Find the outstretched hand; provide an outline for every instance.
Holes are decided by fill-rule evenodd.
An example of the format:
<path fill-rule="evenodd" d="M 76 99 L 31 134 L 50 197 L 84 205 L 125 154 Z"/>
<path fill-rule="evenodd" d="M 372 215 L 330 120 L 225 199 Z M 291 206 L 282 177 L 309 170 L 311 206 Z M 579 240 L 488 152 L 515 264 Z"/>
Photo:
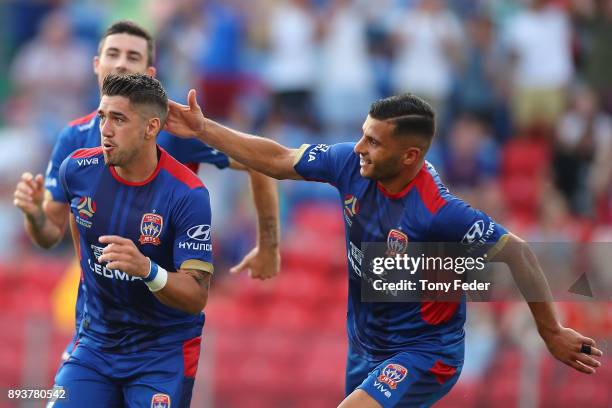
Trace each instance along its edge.
<path fill-rule="evenodd" d="M 542 335 L 548 349 L 555 358 L 581 372 L 588 374 L 594 374 L 596 368 L 600 367 L 601 363 L 593 357 L 602 357 L 602 351 L 596 348 L 596 344 L 594 340 L 584 336 L 572 329 L 568 328 L 562 328 L 558 331 L 550 334 Z M 590 355 L 581 351 L 583 343 L 590 348 Z"/>
<path fill-rule="evenodd" d="M 242 260 L 241 262 L 230 269 L 230 274 L 237 274 L 243 271 L 248 271 L 248 276 L 254 279 L 265 280 L 277 276 L 280 270 L 280 254 L 277 248 L 261 248 L 257 246 L 250 251 Z"/>
<path fill-rule="evenodd" d="M 204 132 L 206 120 L 196 99 L 196 91 L 192 88 L 188 94 L 188 105 L 184 105 L 171 100 L 168 101 L 169 105 L 169 111 L 165 123 L 164 129 L 173 135 L 184 138 L 191 138 L 201 134 Z"/>

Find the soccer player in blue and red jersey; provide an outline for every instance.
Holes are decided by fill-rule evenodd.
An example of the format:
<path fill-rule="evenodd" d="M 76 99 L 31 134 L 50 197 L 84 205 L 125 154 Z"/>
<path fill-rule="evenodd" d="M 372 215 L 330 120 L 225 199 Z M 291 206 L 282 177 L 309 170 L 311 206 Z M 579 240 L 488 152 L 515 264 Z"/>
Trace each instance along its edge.
<path fill-rule="evenodd" d="M 62 162 L 58 178 L 67 202 L 63 207 L 64 215 L 69 212 L 76 225 L 76 243 L 83 272 L 83 314 L 76 347 L 57 373 L 55 384 L 66 391 L 66 398 L 55 400 L 55 407 L 189 406 L 199 354 L 204 315 L 202 311 L 207 301 L 209 285 L 213 271 L 211 231 L 211 215 L 208 191 L 196 175 L 157 145 L 156 139 L 167 114 L 167 97 L 159 81 L 147 75 L 134 74 L 126 76 L 110 75 L 104 80 L 98 112 L 103 147 L 76 150 Z M 28 217 L 25 221 L 34 234 L 48 227 L 56 241 L 62 238 L 67 223 L 48 219 L 41 223 Z M 27 217 L 34 205 L 24 196 L 20 205 Z"/>
<path fill-rule="evenodd" d="M 428 407 L 444 396 L 457 381 L 463 365 L 464 349 L 465 296 L 461 302 L 413 302 L 409 303 L 361 302 L 362 242 L 388 243 L 395 251 L 406 247 L 409 242 L 462 242 L 476 251 L 488 243 L 490 258 L 508 263 L 516 283 L 523 293 L 538 293 L 542 302 L 528 302 L 539 332 L 554 357 L 584 373 L 592 373 L 600 364 L 592 355 L 601 356 L 593 340 L 561 325 L 555 311 L 550 291 L 539 265 L 528 245 L 489 217 L 455 197 L 443 185 L 435 170 L 424 158 L 435 132 L 435 116 L 430 106 L 418 97 L 410 94 L 386 98 L 373 103 L 363 126 L 363 135 L 357 143 L 303 145 L 300 149 L 290 149 L 270 140 L 234 131 L 204 117 L 197 103 L 195 91 L 191 90 L 188 96 L 188 106 L 171 101 L 166 127 L 172 133 L 186 137 L 192 135 L 256 170 L 275 178 L 328 182 L 337 188 L 344 206 L 346 240 L 349 271 L 349 290 L 347 324 L 349 347 L 346 371 L 346 399 L 340 404 L 340 408 L 411 407 Z"/>
<path fill-rule="evenodd" d="M 111 25 L 105 32 L 100 42 L 98 53 L 92 61 L 100 88 L 105 77 L 110 74 L 145 73 L 153 77 L 157 71 L 153 65 L 155 50 L 153 39 L 145 29 L 130 21 L 118 21 Z M 275 182 L 262 174 L 248 170 L 256 208 L 258 213 L 258 226 L 257 245 L 231 271 L 235 273 L 248 269 L 250 277 L 261 279 L 268 279 L 278 274 L 280 266 L 280 256 L 278 246 L 279 227 L 278 222 L 278 201 Z M 96 112 L 92 113 L 74 121 L 64 128 L 58 137 L 49 162 L 44 183 L 47 193 L 45 200 L 37 210 L 38 216 L 57 217 L 56 212 L 61 212 L 66 200 L 58 178 L 59 168 L 64 159 L 75 150 L 100 146 L 100 119 Z M 179 139 L 162 130 L 158 136 L 157 143 L 176 159 L 196 172 L 198 163 L 208 163 L 220 168 L 248 169 L 216 150 L 194 139 Z M 42 184 L 42 176 L 34 177 L 27 172 L 16 189 L 40 191 Z M 48 249 L 54 241 L 44 234 L 34 236 L 30 235 L 36 244 Z M 78 332 L 82 310 L 82 287 L 79 287 L 76 304 L 76 327 Z M 66 347 L 65 359 L 75 344 L 76 332 L 73 341 Z"/>
<path fill-rule="evenodd" d="M 275 182 L 269 178 L 247 168 L 223 154 L 196 140 L 178 139 L 162 130 L 158 137 L 158 144 L 175 158 L 193 170 L 197 169 L 198 163 L 210 163 L 219 168 L 232 168 L 238 170 L 248 170 L 256 208 L 258 215 L 258 239 L 256 247 L 245 256 L 241 262 L 232 269 L 233 273 L 247 270 L 253 278 L 266 279 L 273 277 L 278 273 L 280 265 L 280 257 L 278 249 L 278 201 Z M 114 23 L 105 31 L 99 44 L 98 55 L 93 58 L 93 66 L 100 88 L 105 77 L 110 74 L 145 73 L 154 77 L 157 71 L 153 65 L 155 57 L 155 48 L 152 36 L 144 28 L 131 21 L 123 20 Z M 100 147 L 99 117 L 93 112 L 70 123 L 60 134 L 54 147 L 45 178 L 45 188 L 50 192 L 44 205 L 51 213 L 55 205 L 61 206 L 64 200 L 57 178 L 60 164 L 70 153 L 79 148 Z M 44 247 L 49 247 L 43 239 L 38 244 Z"/>

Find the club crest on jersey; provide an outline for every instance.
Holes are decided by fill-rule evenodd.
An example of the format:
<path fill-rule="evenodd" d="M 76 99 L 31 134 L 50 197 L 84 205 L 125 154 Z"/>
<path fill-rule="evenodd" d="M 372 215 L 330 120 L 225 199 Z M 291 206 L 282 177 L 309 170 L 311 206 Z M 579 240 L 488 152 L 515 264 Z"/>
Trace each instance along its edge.
<path fill-rule="evenodd" d="M 352 195 L 346 195 L 344 198 L 344 216 L 347 223 L 350 227 L 352 224 L 352 218 L 359 213 L 359 203 L 356 197 Z"/>
<path fill-rule="evenodd" d="M 164 394 L 158 393 L 159 394 L 154 394 L 151 401 L 151 408 L 170 408 L 171 406 L 171 402 L 170 397 L 168 394 Z"/>
<path fill-rule="evenodd" d="M 400 230 L 394 229 L 390 229 L 387 239 L 387 256 L 394 256 L 398 254 L 402 254 L 406 252 L 408 244 L 408 236 Z"/>
<path fill-rule="evenodd" d="M 161 233 L 163 226 L 163 219 L 160 215 L 152 213 L 145 213 L 142 218 L 140 227 L 141 235 L 138 242 L 142 245 L 146 244 L 159 245 L 160 241 L 159 237 Z"/>
<path fill-rule="evenodd" d="M 406 378 L 408 371 L 406 368 L 398 364 L 391 363 L 386 365 L 383 369 L 381 373 L 377 378 L 379 382 L 387 384 L 391 389 L 396 389 L 398 383 L 402 381 Z"/>

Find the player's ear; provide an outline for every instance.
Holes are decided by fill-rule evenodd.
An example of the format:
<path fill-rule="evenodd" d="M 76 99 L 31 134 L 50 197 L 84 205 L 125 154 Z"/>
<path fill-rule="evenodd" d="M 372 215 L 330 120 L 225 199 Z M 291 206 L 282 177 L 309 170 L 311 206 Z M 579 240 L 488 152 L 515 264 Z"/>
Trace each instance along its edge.
<path fill-rule="evenodd" d="M 159 131 L 161 127 L 161 121 L 159 117 L 153 117 L 148 120 L 147 125 L 145 129 L 145 139 L 147 140 L 154 139 Z"/>
<path fill-rule="evenodd" d="M 152 66 L 148 66 L 146 70 L 146 74 L 151 77 L 155 78 L 156 76 L 156 68 Z"/>
<path fill-rule="evenodd" d="M 100 60 L 99 55 L 98 57 L 97 55 L 93 57 L 93 61 L 92 61 L 94 73 L 97 75 L 98 73 L 99 62 Z"/>
<path fill-rule="evenodd" d="M 420 160 L 421 153 L 421 149 L 417 147 L 412 147 L 408 148 L 404 151 L 402 159 L 402 163 L 407 166 L 410 166 L 416 163 Z"/>

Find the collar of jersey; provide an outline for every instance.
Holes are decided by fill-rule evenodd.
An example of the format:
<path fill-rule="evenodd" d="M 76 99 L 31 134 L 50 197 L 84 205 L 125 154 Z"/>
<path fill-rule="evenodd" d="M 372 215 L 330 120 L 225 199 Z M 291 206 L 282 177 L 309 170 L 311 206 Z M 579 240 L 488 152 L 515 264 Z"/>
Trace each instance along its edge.
<path fill-rule="evenodd" d="M 163 166 L 163 165 L 166 160 L 167 153 L 157 145 L 157 149 L 159 153 L 159 157 L 157 165 L 155 169 L 150 176 L 146 179 L 142 181 L 138 182 L 133 182 L 126 180 L 119 176 L 114 167 L 115 166 L 109 166 L 110 171 L 113 177 L 119 182 L 126 185 L 131 186 L 143 186 L 147 184 L 153 180 L 158 174 Z"/>
<path fill-rule="evenodd" d="M 406 196 L 410 191 L 416 182 L 418 178 L 422 176 L 423 172 L 425 169 L 425 164 L 423 166 L 414 178 L 400 191 L 396 193 L 391 193 L 387 191 L 381 183 L 377 180 L 377 187 L 382 194 L 388 198 L 393 199 L 400 199 Z"/>

